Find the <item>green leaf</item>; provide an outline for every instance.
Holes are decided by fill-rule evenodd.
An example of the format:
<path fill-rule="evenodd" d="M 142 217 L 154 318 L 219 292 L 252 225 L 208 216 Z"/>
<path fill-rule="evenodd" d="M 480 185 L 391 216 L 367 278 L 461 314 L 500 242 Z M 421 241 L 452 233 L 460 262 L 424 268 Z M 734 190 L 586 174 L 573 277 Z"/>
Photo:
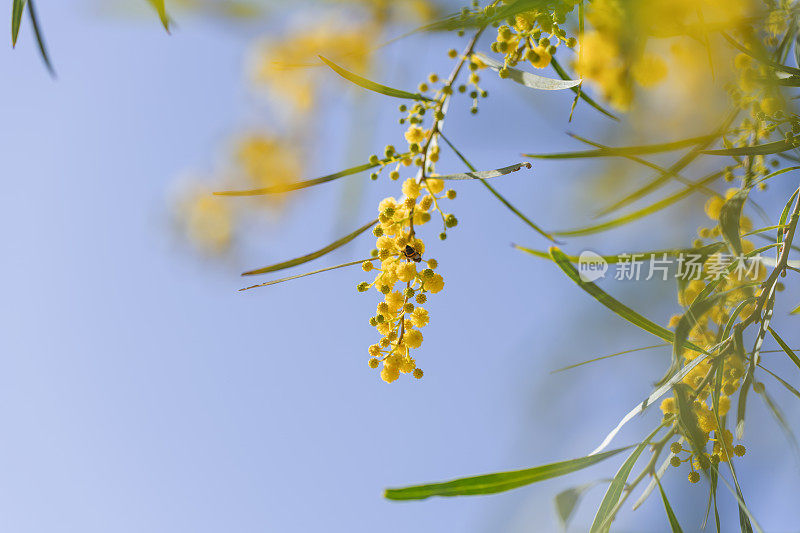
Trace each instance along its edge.
<path fill-rule="evenodd" d="M 782 338 L 770 327 L 768 327 L 768 331 L 773 337 L 779 345 L 796 366 L 800 369 L 800 359 Z"/>
<path fill-rule="evenodd" d="M 26 0 L 13 0 L 12 7 L 11 27 L 12 47 L 15 47 L 17 41 L 22 18 L 23 11 L 26 4 Z"/>
<path fill-rule="evenodd" d="M 348 243 L 378 223 L 378 219 L 371 221 L 347 235 L 337 240 L 325 247 L 319 250 L 300 257 L 243 273 L 242 276 L 261 274 L 282 270 L 288 268 L 302 264 L 318 258 Z"/>
<path fill-rule="evenodd" d="M 692 407 L 692 404 L 689 398 L 693 391 L 688 385 L 681 383 L 677 383 L 673 388 L 675 395 L 679 423 L 687 440 L 691 446 L 693 453 L 698 457 L 702 457 L 705 447 L 705 436 L 700 428 L 698 419 Z"/>
<path fill-rule="evenodd" d="M 576 368 L 584 365 L 603 360 L 619 356 L 655 348 L 670 346 L 666 343 L 631 349 L 587 360 L 551 371 L 551 373 L 556 373 Z"/>
<path fill-rule="evenodd" d="M 51 76 L 55 76 L 55 71 L 49 57 L 44 41 L 42 32 L 41 32 L 34 4 L 34 0 L 28 0 L 28 10 L 38 47 L 39 47 L 40 54 Z"/>
<path fill-rule="evenodd" d="M 673 151 L 709 142 L 716 140 L 720 136 L 717 134 L 711 134 L 672 142 L 656 144 L 621 147 L 611 147 L 593 150 L 567 152 L 544 154 L 522 154 L 526 157 L 542 159 L 567 159 L 586 158 L 609 157 L 624 157 Z"/>
<path fill-rule="evenodd" d="M 603 305 L 625 320 L 650 333 L 670 343 L 674 342 L 675 338 L 673 332 L 653 322 L 620 302 L 598 287 L 595 283 L 582 280 L 577 270 L 572 265 L 568 257 L 557 247 L 550 247 L 550 254 L 553 261 L 580 287 Z M 702 353 L 707 353 L 703 349 L 688 341 L 684 341 L 683 346 Z"/>
<path fill-rule="evenodd" d="M 797 389 L 777 375 L 762 365 L 758 364 L 759 368 L 763 369 L 784 386 L 785 388 L 799 399 L 800 399 L 800 393 Z"/>
<path fill-rule="evenodd" d="M 579 87 L 571 87 L 571 89 L 580 99 L 584 100 L 587 104 L 608 117 L 616 121 L 620 121 L 618 117 L 604 108 L 589 96 Z M 562 80 L 570 80 L 571 78 L 561 65 L 557 61 L 554 56 L 551 60 L 551 65 Z"/>
<path fill-rule="evenodd" d="M 523 168 L 530 169 L 532 164 L 528 163 L 518 163 L 509 166 L 493 170 L 485 171 L 477 171 L 466 173 L 461 173 L 431 176 L 433 178 L 444 180 L 471 180 L 475 179 L 480 180 L 488 179 L 505 175 L 518 171 Z"/>
<path fill-rule="evenodd" d="M 504 63 L 497 61 L 482 54 L 477 54 L 484 63 L 491 69 L 499 72 L 503 67 L 509 73 L 507 78 L 529 88 L 541 90 L 561 90 L 573 88 L 582 83 L 582 80 L 560 80 L 544 77 L 517 69 L 509 66 L 505 66 Z"/>
<path fill-rule="evenodd" d="M 723 171 L 717 171 L 705 177 L 698 181 L 692 182 L 691 186 L 685 188 L 651 205 L 623 216 L 618 217 L 605 222 L 570 230 L 564 230 L 551 232 L 555 236 L 571 237 L 587 235 L 597 233 L 615 228 L 645 217 L 655 213 L 688 197 L 698 189 L 716 180 L 723 175 Z"/>
<path fill-rule="evenodd" d="M 632 256 L 645 256 L 645 257 L 666 255 L 672 257 L 677 257 L 683 254 L 699 255 L 704 261 L 709 256 L 722 249 L 724 245 L 720 242 L 716 242 L 697 248 L 667 249 L 629 254 L 599 255 L 603 260 L 610 264 L 615 264 L 624 261 L 630 260 Z M 550 260 L 552 259 L 549 252 L 525 247 L 516 244 L 512 244 L 513 247 L 537 257 Z M 568 255 L 564 254 L 571 262 L 576 264 L 580 262 L 580 256 Z"/>
<path fill-rule="evenodd" d="M 394 161 L 395 159 L 384 158 L 375 164 L 368 163 L 349 168 L 338 172 L 317 178 L 307 180 L 294 183 L 277 185 L 265 188 L 236 191 L 224 191 L 214 192 L 215 195 L 226 196 L 250 196 L 283 193 L 301 189 L 313 186 L 365 171 L 376 167 L 380 165 Z"/>
<path fill-rule="evenodd" d="M 592 533 L 603 533 L 608 531 L 618 508 L 618 503 L 629 476 L 635 464 L 644 450 L 657 433 L 664 427 L 660 424 L 643 442 L 639 444 L 619 469 L 608 488 L 595 516 L 590 531 Z"/>
<path fill-rule="evenodd" d="M 791 314 L 800 314 L 800 305 L 794 309 L 789 313 Z"/>
<path fill-rule="evenodd" d="M 161 22 L 166 31 L 169 33 L 170 29 L 170 20 L 168 15 L 166 11 L 165 0 L 147 0 L 153 7 L 156 11 Z"/>
<path fill-rule="evenodd" d="M 309 272 L 263 283 L 239 289 L 239 291 L 243 291 L 261 287 L 269 286 L 296 279 L 332 270 L 350 266 L 362 264 L 365 261 L 374 260 L 371 258 L 346 263 L 324 268 Z"/>
<path fill-rule="evenodd" d="M 673 533 L 684 533 L 679 523 L 669 502 L 657 475 L 655 479 L 661 495 L 668 518 L 671 529 Z"/>
<path fill-rule="evenodd" d="M 781 140 L 768 143 L 751 146 L 738 147 L 712 150 L 704 150 L 700 152 L 707 155 L 734 156 L 765 155 L 780 153 L 797 147 L 800 143 L 793 141 Z"/>
<path fill-rule="evenodd" d="M 522 470 L 496 473 L 456 479 L 451 481 L 398 488 L 391 488 L 386 490 L 384 495 L 387 499 L 396 500 L 420 500 L 435 496 L 449 497 L 456 496 L 492 494 L 509 490 L 574 472 L 596 464 L 629 448 L 625 447 L 598 454 L 561 462 L 553 463 Z"/>
<path fill-rule="evenodd" d="M 392 97 L 425 101 L 433 101 L 433 100 L 418 93 L 413 93 L 389 87 L 372 81 L 349 71 L 320 55 L 320 59 L 335 72 L 349 81 L 363 88 Z"/>
<path fill-rule="evenodd" d="M 527 217 L 515 207 L 502 195 L 493 187 L 487 182 L 482 180 L 481 183 L 502 203 L 513 213 L 535 231 L 552 242 L 555 242 L 555 239 Z M 439 135 L 453 151 L 457 156 L 473 173 L 476 169 L 445 135 L 440 130 Z"/>
<path fill-rule="evenodd" d="M 596 481 L 579 486 L 567 489 L 557 494 L 554 500 L 557 515 L 563 528 L 566 529 L 571 518 L 580 500 L 584 493 L 596 485 Z"/>

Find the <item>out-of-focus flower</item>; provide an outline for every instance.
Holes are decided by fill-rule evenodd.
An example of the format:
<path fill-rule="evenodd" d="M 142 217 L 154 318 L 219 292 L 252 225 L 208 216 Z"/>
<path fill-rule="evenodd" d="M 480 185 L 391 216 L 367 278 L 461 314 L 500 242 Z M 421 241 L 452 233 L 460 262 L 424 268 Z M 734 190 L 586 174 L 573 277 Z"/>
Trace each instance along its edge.
<path fill-rule="evenodd" d="M 371 49 L 375 46 L 377 35 L 375 25 L 370 23 L 329 23 L 323 26 L 316 26 L 294 31 L 278 39 L 264 39 L 256 43 L 252 51 L 249 70 L 251 78 L 257 87 L 263 87 L 276 97 L 290 103 L 297 112 L 307 112 L 314 106 L 318 69 L 309 67 L 319 64 L 318 55 L 322 54 L 337 63 L 344 63 L 352 70 L 363 73 L 368 67 Z"/>
<path fill-rule="evenodd" d="M 224 198 L 213 196 L 211 190 L 203 186 L 194 184 L 179 192 L 176 204 L 177 223 L 179 227 L 193 245 L 202 251 L 212 254 L 224 253 L 232 244 L 235 222 L 234 212 Z"/>

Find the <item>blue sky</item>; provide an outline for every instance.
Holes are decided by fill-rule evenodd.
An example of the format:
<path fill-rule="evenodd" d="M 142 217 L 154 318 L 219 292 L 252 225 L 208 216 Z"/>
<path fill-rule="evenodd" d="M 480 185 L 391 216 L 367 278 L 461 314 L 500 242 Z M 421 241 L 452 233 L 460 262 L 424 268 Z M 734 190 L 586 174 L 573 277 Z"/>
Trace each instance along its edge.
<path fill-rule="evenodd" d="M 367 321 L 375 306 L 374 296 L 355 293 L 360 271 L 344 270 L 242 294 L 239 272 L 321 247 L 339 234 L 336 223 L 344 182 L 326 185 L 296 200 L 287 219 L 231 261 L 207 261 L 180 244 L 170 229 L 168 195 L 177 175 L 209 164 L 207 155 L 231 132 L 252 121 L 241 72 L 247 45 L 259 31 L 187 17 L 170 37 L 152 20 L 101 17 L 81 2 L 39 7 L 59 79 L 51 80 L 41 65 L 26 24 L 17 50 L 0 49 L 5 80 L 2 85 L 3 207 L 0 211 L 3 244 L 0 355 L 0 525 L 5 532 L 314 531 L 556 531 L 552 495 L 565 488 L 612 475 L 619 461 L 577 475 L 491 497 L 392 503 L 381 499 L 385 487 L 530 466 L 585 455 L 632 405 L 641 399 L 667 366 L 668 350 L 654 350 L 565 373 L 549 372 L 573 362 L 654 342 L 599 307 L 549 263 L 519 253 L 508 244 L 547 245 L 474 183 L 463 184 L 453 208 L 461 223 L 444 244 L 430 240 L 446 280 L 446 290 L 430 299 L 431 324 L 418 357 L 426 378 L 385 385 L 366 365 L 366 347 L 375 340 Z M 477 118 L 455 111 L 447 126 L 448 136 L 483 169 L 519 161 L 519 152 L 556 150 L 577 146 L 561 133 L 567 129 L 603 135 L 606 125 L 587 108 L 568 126 L 569 94 L 536 95 L 491 80 L 489 97 Z M 800 486 L 797 461 L 788 459 L 789 446 L 761 403 L 753 401 L 746 443 L 752 449 L 739 466 L 746 497 L 767 531 L 790 531 L 800 520 L 800 509 L 787 505 Z M 588 218 L 587 207 L 568 193 L 590 177 L 591 166 L 542 164 L 499 181 L 496 186 L 546 227 L 573 226 Z M 323 151 L 309 163 L 310 176 L 358 163 L 388 142 L 401 142 L 393 103 L 346 88 L 331 77 L 331 108 L 318 142 L 335 144 L 353 101 L 369 102 L 378 125 L 358 157 L 342 149 Z M 592 243 L 595 249 L 688 244 L 674 216 L 657 215 L 646 229 L 617 231 Z M 422 62 L 386 70 L 390 82 L 448 67 L 444 56 L 424 52 L 459 44 L 454 36 L 407 40 Z M 701 520 L 707 493 L 699 486 L 688 487 L 682 471 L 665 484 L 688 531 Z M 660 531 L 666 526 L 660 502 L 654 498 L 639 511 L 620 515 L 619 531 Z M 636 306 L 672 294 L 673 286 L 604 283 L 608 290 Z M 377 199 L 396 193 L 394 184 L 384 180 L 366 185 L 355 219 L 370 219 Z M 372 246 L 366 235 L 319 266 L 360 258 Z M 604 490 L 595 488 L 575 517 L 575 532 L 585 529 Z M 630 424 L 618 442 L 633 443 L 647 433 L 657 414 Z M 790 422 L 799 420 L 798 403 L 773 386 Z M 780 316 L 787 342 L 800 344 L 795 323 Z M 789 179 L 773 188 L 775 204 L 793 187 Z M 653 308 L 651 317 L 664 323 L 676 307 Z M 401 61 L 398 45 L 385 49 L 386 62 Z M 733 521 L 732 499 L 723 494 L 725 515 Z M 445 156 L 441 166 L 460 170 L 453 158 Z M 780 469 L 769 461 L 776 456 L 788 457 Z M 799 294 L 786 292 L 786 309 Z"/>

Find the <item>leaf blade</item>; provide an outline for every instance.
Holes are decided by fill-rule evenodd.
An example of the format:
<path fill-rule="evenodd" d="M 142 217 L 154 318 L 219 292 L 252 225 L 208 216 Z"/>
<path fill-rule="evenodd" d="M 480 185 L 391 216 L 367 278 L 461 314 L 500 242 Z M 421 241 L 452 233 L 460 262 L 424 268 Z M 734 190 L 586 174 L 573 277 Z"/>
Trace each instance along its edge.
<path fill-rule="evenodd" d="M 316 251 L 296 258 L 278 263 L 262 268 L 244 272 L 241 276 L 257 275 L 281 270 L 302 264 L 318 258 L 348 243 L 366 231 L 377 223 L 379 219 L 375 219 L 347 235 Z"/>
<path fill-rule="evenodd" d="M 451 481 L 398 488 L 390 488 L 385 490 L 384 496 L 391 500 L 420 500 L 435 496 L 449 497 L 456 496 L 490 494 L 501 492 L 560 476 L 591 466 L 629 448 L 620 448 L 600 454 L 554 463 L 539 466 L 527 469 L 474 476 L 456 479 Z"/>
<path fill-rule="evenodd" d="M 582 79 L 574 80 L 554 79 L 541 76 L 508 66 L 491 58 L 482 54 L 476 54 L 491 69 L 498 72 L 504 68 L 508 73 L 508 79 L 529 88 L 540 90 L 554 91 L 574 88 L 582 83 Z"/>
<path fill-rule="evenodd" d="M 433 100 L 418 93 L 414 93 L 386 86 L 363 77 L 347 70 L 321 55 L 319 57 L 321 61 L 338 74 L 349 81 L 365 89 L 392 97 L 406 99 L 429 101 Z"/>

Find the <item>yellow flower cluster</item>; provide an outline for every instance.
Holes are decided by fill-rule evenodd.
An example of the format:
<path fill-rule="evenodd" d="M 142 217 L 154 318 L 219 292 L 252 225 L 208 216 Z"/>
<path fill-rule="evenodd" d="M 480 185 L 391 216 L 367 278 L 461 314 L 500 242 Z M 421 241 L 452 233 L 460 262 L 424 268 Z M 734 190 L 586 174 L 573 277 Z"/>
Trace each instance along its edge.
<path fill-rule="evenodd" d="M 528 61 L 533 67 L 541 69 L 549 66 L 560 45 L 563 44 L 571 48 L 577 45 L 577 40 L 573 37 L 567 37 L 567 31 L 561 26 L 565 23 L 567 14 L 573 10 L 577 1 L 559 3 L 555 11 L 531 10 L 517 14 L 509 24 L 498 27 L 496 39 L 491 45 L 491 51 L 504 55 L 504 65 L 514 67 L 521 61 Z M 509 74 L 506 68 L 500 70 L 500 76 L 505 77 Z M 494 4 L 485 9 L 489 10 L 494 9 Z"/>
<path fill-rule="evenodd" d="M 646 2 L 621 2 L 617 0 L 595 0 L 588 5 L 587 18 L 592 28 L 580 37 L 580 50 L 573 66 L 580 77 L 593 83 L 614 108 L 624 111 L 629 109 L 634 99 L 635 85 L 645 88 L 653 87 L 666 79 L 668 72 L 667 60 L 648 43 L 655 39 L 672 38 L 674 58 L 681 66 L 681 78 L 685 80 L 694 77 L 693 69 L 708 70 L 708 64 L 699 64 L 687 69 L 687 58 L 682 57 L 687 34 L 696 39 L 696 33 L 693 28 L 720 27 L 730 30 L 737 30 L 753 9 L 752 0 L 653 0 Z"/>
<path fill-rule="evenodd" d="M 310 65 L 318 63 L 318 54 L 323 53 L 334 62 L 344 63 L 357 72 L 362 72 L 368 68 L 371 48 L 377 37 L 374 24 L 332 24 L 318 25 L 294 32 L 277 40 L 263 40 L 256 45 L 250 59 L 250 75 L 256 86 L 264 87 L 283 100 L 290 102 L 298 112 L 308 112 L 313 108 L 316 97 L 316 75 L 319 69 L 308 69 Z"/>
<path fill-rule="evenodd" d="M 692 389 L 692 411 L 704 444 L 713 441 L 711 453 L 703 451 L 699 457 L 689 449 L 689 457 L 682 460 L 677 455 L 681 450 L 680 443 L 673 443 L 672 466 L 679 466 L 684 462 L 690 462 L 692 470 L 688 478 L 693 483 L 699 481 L 699 475 L 695 471 L 746 453 L 743 445 L 734 446 L 732 433 L 725 428 L 724 417 L 731 407 L 731 398 L 739 389 L 746 372 L 746 360 L 733 352 L 718 355 L 715 359 L 706 358 L 694 367 L 681 381 Z M 720 275 L 717 293 L 722 295 L 711 309 L 698 318 L 687 339 L 696 345 L 708 348 L 713 346 L 736 309 L 740 320 L 747 319 L 756 309 L 755 298 L 760 290 L 755 286 L 766 278 L 766 270 L 758 263 L 753 263 L 752 268 L 745 271 L 725 268 L 731 263 L 724 261 L 720 253 L 714 253 L 707 257 L 702 267 L 703 279 L 692 279 L 679 291 L 678 302 L 688 308 L 707 286 L 707 282 Z M 718 221 L 724 204 L 739 191 L 732 187 L 722 196 L 711 196 L 705 204 L 705 211 L 710 220 Z M 723 427 L 718 427 L 717 418 L 714 414 L 712 388 L 717 386 L 710 377 L 715 364 L 724 364 L 717 413 L 723 423 Z M 660 407 L 665 417 L 674 417 L 677 412 L 676 398 L 672 397 L 663 400 Z M 720 230 L 717 226 L 712 229 L 702 227 L 699 232 L 702 237 L 713 238 L 720 236 Z M 749 218 L 743 216 L 740 220 L 740 229 L 744 234 L 753 228 Z M 687 363 L 701 355 L 696 351 L 687 349 L 682 352 L 682 356 Z M 754 246 L 750 240 L 742 239 L 743 253 L 753 252 Z M 675 328 L 682 316 L 676 315 L 671 318 L 669 326 Z M 699 241 L 694 244 L 699 247 L 703 241 Z"/>
<path fill-rule="evenodd" d="M 410 177 L 403 184 L 403 199 L 387 198 L 379 203 L 379 223 L 372 232 L 377 238 L 372 260 L 364 261 L 362 267 L 365 272 L 377 272 L 373 281 L 359 283 L 358 290 L 365 293 L 372 286 L 384 297 L 377 307 L 377 313 L 369 321 L 382 337 L 379 342 L 369 347 L 369 367 L 376 368 L 382 364 L 381 377 L 386 382 L 394 382 L 401 373 L 411 373 L 418 379 L 424 374 L 417 366 L 409 350 L 419 348 L 423 340 L 420 329 L 429 323 L 428 311 L 419 305 L 426 303 L 428 293 L 439 293 L 444 287 L 444 278 L 435 271 L 438 265 L 435 259 L 426 259 L 425 268 L 420 267 L 425 251 L 424 242 L 416 236 L 415 229 L 430 220 L 432 211 L 439 211 L 438 202 L 444 198 L 454 198 L 450 191 L 444 192 L 444 181 L 428 177 L 420 182 Z M 442 215 L 445 220 L 453 215 Z"/>

